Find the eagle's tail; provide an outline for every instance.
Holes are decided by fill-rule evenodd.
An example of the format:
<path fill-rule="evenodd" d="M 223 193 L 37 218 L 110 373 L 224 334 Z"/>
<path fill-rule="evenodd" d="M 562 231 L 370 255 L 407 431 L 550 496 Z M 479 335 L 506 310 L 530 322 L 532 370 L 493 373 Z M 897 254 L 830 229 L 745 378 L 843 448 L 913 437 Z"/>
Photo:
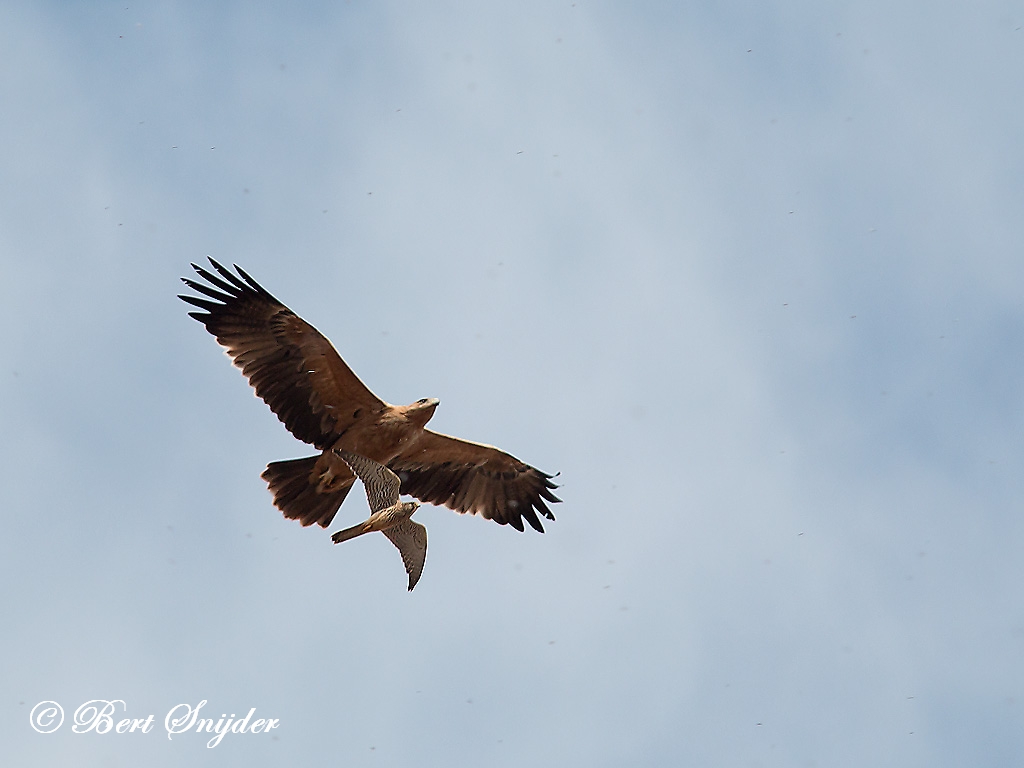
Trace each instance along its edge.
<path fill-rule="evenodd" d="M 274 497 L 274 504 L 288 519 L 297 519 L 304 527 L 316 523 L 326 528 L 331 522 L 351 488 L 355 478 L 337 482 L 338 487 L 326 493 L 319 490 L 311 475 L 319 456 L 269 463 L 262 475 Z"/>

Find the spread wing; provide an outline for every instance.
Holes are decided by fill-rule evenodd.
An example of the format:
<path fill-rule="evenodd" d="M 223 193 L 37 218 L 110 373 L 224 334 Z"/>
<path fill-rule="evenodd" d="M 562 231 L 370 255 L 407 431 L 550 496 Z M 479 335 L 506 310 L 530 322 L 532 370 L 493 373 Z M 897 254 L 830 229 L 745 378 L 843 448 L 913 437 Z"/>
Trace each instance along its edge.
<path fill-rule="evenodd" d="M 351 470 L 363 482 L 371 512 L 371 514 L 395 505 L 399 500 L 400 481 L 397 475 L 387 467 L 375 461 L 343 449 L 335 449 L 334 453 L 344 460 Z"/>
<path fill-rule="evenodd" d="M 407 518 L 398 524 L 382 531 L 399 550 L 409 577 L 408 591 L 412 590 L 420 578 L 425 561 L 427 545 L 427 532 L 424 526 Z"/>
<path fill-rule="evenodd" d="M 520 531 L 524 531 L 523 518 L 540 533 L 543 529 L 537 513 L 551 520 L 555 518 L 545 502 L 560 502 L 551 492 L 555 487 L 550 476 L 496 448 L 424 430 L 421 437 L 388 464 L 401 479 L 401 492 L 427 503 L 446 506 L 461 513 L 477 514 L 502 524 L 509 524 Z"/>
<path fill-rule="evenodd" d="M 331 444 L 364 413 L 381 410 L 386 406 L 355 375 L 324 336 L 281 303 L 236 265 L 237 276 L 211 258 L 211 264 L 219 276 L 196 265 L 191 265 L 206 284 L 182 278 L 187 286 L 208 298 L 182 295 L 178 298 L 205 311 L 188 313 L 213 334 L 261 397 L 295 437 L 322 450 Z"/>

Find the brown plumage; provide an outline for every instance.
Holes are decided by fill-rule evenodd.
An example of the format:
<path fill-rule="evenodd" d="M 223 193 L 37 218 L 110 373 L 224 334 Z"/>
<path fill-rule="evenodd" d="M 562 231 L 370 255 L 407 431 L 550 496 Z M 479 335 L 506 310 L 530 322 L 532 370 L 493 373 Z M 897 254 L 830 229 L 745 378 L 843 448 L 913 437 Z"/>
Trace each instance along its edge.
<path fill-rule="evenodd" d="M 440 401 L 425 398 L 406 406 L 392 406 L 374 395 L 355 375 L 324 336 L 270 294 L 235 264 L 236 275 L 210 258 L 215 274 L 192 263 L 205 284 L 182 277 L 184 284 L 206 297 L 180 295 L 181 299 L 204 311 L 188 313 L 213 334 L 261 397 L 295 437 L 316 447 L 321 455 L 270 463 L 263 475 L 281 512 L 305 525 L 329 526 L 356 478 L 334 449 L 343 449 L 390 467 L 401 479 L 401 492 L 432 504 L 443 505 L 461 513 L 472 513 L 524 531 L 523 519 L 537 531 L 544 532 L 539 516 L 555 520 L 546 502 L 558 502 L 550 476 L 491 446 L 454 438 L 424 429 Z"/>

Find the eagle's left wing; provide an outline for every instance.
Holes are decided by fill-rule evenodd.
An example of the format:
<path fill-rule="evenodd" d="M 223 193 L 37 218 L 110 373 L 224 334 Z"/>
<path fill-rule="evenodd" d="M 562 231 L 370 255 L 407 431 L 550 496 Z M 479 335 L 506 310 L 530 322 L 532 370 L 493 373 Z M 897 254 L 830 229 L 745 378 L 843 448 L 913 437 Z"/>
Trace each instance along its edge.
<path fill-rule="evenodd" d="M 558 486 L 551 482 L 551 476 L 494 447 L 424 430 L 423 435 L 388 464 L 401 480 L 401 492 L 427 503 L 446 506 L 461 513 L 478 514 L 501 524 L 509 524 L 520 531 L 524 531 L 523 518 L 538 532 L 544 531 L 537 513 L 552 521 L 555 517 L 545 503 L 561 501 L 550 491 Z"/>

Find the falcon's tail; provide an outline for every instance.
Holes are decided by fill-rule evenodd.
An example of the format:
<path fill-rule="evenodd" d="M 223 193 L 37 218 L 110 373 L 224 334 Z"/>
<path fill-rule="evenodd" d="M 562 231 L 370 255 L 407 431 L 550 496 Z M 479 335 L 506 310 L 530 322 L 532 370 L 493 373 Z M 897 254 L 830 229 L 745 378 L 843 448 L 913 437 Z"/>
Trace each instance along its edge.
<path fill-rule="evenodd" d="M 281 461 L 270 463 L 262 475 L 274 497 L 274 504 L 288 519 L 297 519 L 304 527 L 316 523 L 325 528 L 330 524 L 354 483 L 354 477 L 347 482 L 341 481 L 338 488 L 327 493 L 320 492 L 317 485 L 311 482 L 311 475 L 319 456 Z"/>
<path fill-rule="evenodd" d="M 374 529 L 366 529 L 366 521 L 353 526 L 339 531 L 332 535 L 332 541 L 337 544 L 348 540 L 369 532 Z"/>

